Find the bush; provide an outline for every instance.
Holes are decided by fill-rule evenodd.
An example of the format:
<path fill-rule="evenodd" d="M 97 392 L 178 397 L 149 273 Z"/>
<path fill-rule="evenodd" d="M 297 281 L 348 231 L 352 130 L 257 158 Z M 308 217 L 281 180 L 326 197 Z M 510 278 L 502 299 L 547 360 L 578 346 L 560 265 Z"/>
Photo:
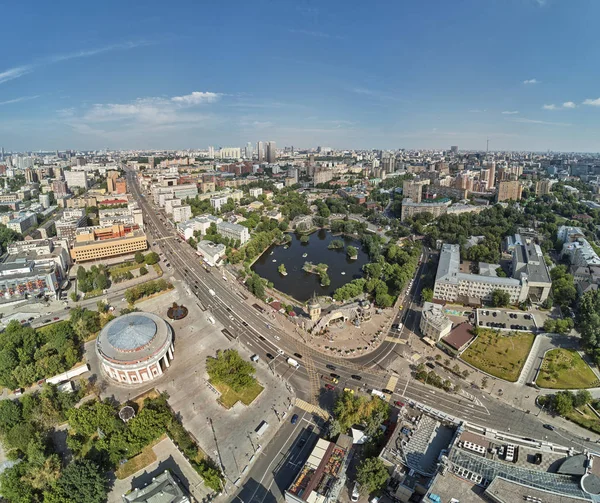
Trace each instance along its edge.
<path fill-rule="evenodd" d="M 148 274 L 148 270 L 144 267 L 141 267 L 139 270 L 139 272 L 140 276 L 144 276 L 144 275 Z"/>
<path fill-rule="evenodd" d="M 144 260 L 146 265 L 152 265 L 158 263 L 160 259 L 159 255 L 155 252 L 151 252 L 146 255 Z"/>
<path fill-rule="evenodd" d="M 169 282 L 163 279 L 157 279 L 159 280 L 150 281 L 134 287 L 127 289 L 124 294 L 125 298 L 129 304 L 133 304 L 138 300 L 144 297 L 150 296 L 156 293 L 167 290 L 172 289 L 173 285 Z"/>

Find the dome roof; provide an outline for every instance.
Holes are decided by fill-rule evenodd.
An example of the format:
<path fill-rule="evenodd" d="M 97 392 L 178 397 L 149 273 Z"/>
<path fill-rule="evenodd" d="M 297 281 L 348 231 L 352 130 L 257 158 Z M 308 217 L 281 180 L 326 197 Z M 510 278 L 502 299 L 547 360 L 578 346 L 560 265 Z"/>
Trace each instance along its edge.
<path fill-rule="evenodd" d="M 101 331 L 96 341 L 96 350 L 100 357 L 115 364 L 134 364 L 151 359 L 161 357 L 172 343 L 173 339 L 172 329 L 164 319 L 152 313 L 134 312 L 119 317 L 109 322 Z"/>
<path fill-rule="evenodd" d="M 132 313 L 128 316 L 124 316 L 117 319 L 107 327 L 106 334 L 107 339 L 111 346 L 118 350 L 126 352 L 138 350 L 150 343 L 155 336 L 157 331 L 157 326 L 155 322 L 147 316 Z"/>

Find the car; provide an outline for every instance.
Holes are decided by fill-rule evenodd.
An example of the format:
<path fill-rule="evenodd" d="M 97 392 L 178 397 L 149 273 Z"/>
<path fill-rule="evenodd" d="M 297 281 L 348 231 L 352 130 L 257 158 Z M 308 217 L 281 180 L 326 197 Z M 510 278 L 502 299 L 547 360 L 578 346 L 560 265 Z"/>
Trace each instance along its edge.
<path fill-rule="evenodd" d="M 336 367 L 334 365 L 330 364 L 326 364 L 326 368 L 330 369 L 331 370 L 336 370 Z"/>
<path fill-rule="evenodd" d="M 339 383 L 339 380 L 333 377 L 325 376 L 327 375 L 323 375 L 320 377 L 324 380 L 332 382 L 336 384 Z"/>
<path fill-rule="evenodd" d="M 330 373 L 330 376 L 333 378 L 340 379 L 340 375 L 334 373 Z"/>
<path fill-rule="evenodd" d="M 277 351 L 279 355 L 284 355 L 284 351 L 282 349 L 278 348 Z"/>
<path fill-rule="evenodd" d="M 29 317 L 28 320 L 29 322 L 34 321 L 35 318 L 33 317 Z"/>
<path fill-rule="evenodd" d="M 259 335 L 259 339 L 263 341 L 267 340 L 261 335 Z"/>
<path fill-rule="evenodd" d="M 406 405 L 403 402 L 399 401 L 394 401 L 394 405 L 400 408 L 404 406 Z"/>
<path fill-rule="evenodd" d="M 272 359 L 276 358 L 270 353 L 266 353 L 266 357 L 272 360 Z"/>
<path fill-rule="evenodd" d="M 226 309 L 229 313 L 230 312 L 233 310 L 228 306 L 227 305 Z"/>
<path fill-rule="evenodd" d="M 69 310 L 72 308 L 68 306 L 64 308 L 66 309 L 64 310 Z"/>
<path fill-rule="evenodd" d="M 49 319 L 45 319 L 43 323 L 49 323 L 52 321 Z"/>
<path fill-rule="evenodd" d="M 325 384 L 325 388 L 328 390 L 332 391 L 335 390 L 335 386 L 334 386 L 330 384 Z"/>
<path fill-rule="evenodd" d="M 349 394 L 354 394 L 354 389 L 350 388 L 346 388 L 348 387 L 344 388 L 344 392 L 351 393 Z"/>
<path fill-rule="evenodd" d="M 301 359 L 303 358 L 301 354 L 297 353 L 294 353 L 294 356 Z"/>
<path fill-rule="evenodd" d="M 351 378 L 355 380 L 360 381 L 362 380 L 362 376 L 358 375 L 351 375 Z"/>
<path fill-rule="evenodd" d="M 555 427 L 553 425 L 549 424 L 543 424 L 543 427 L 549 430 L 554 431 L 555 429 Z"/>
<path fill-rule="evenodd" d="M 398 330 L 399 326 L 399 324 L 395 323 L 391 325 L 392 330 Z"/>
<path fill-rule="evenodd" d="M 59 317 L 53 317 L 53 319 L 54 321 L 59 320 Z"/>
<path fill-rule="evenodd" d="M 242 320 L 242 324 L 245 328 L 246 326 L 247 328 L 248 324 L 246 321 Z"/>
<path fill-rule="evenodd" d="M 274 334 L 273 336 L 276 340 L 280 340 L 280 337 Z"/>
<path fill-rule="evenodd" d="M 352 502 L 356 502 L 358 501 L 360 497 L 360 493 L 359 486 L 358 482 L 355 482 L 351 494 L 351 500 Z"/>
<path fill-rule="evenodd" d="M 426 366 L 432 369 L 435 369 L 435 364 L 431 363 L 432 362 L 428 362 L 427 361 Z"/>
<path fill-rule="evenodd" d="M 383 388 L 382 391 L 383 393 L 390 394 L 390 395 L 393 394 L 393 391 L 386 388 Z"/>

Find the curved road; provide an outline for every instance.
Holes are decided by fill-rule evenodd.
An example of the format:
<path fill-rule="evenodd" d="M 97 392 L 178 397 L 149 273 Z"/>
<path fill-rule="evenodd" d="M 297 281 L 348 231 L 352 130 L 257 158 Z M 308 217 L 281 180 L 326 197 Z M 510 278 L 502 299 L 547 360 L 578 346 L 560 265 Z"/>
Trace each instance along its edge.
<path fill-rule="evenodd" d="M 298 397 L 325 407 L 333 402 L 333 394 L 322 387 L 327 382 L 320 379 L 321 374 L 329 375 L 333 370 L 327 365 L 335 367 L 335 373 L 340 376 L 338 390 L 348 387 L 357 390 L 383 389 L 389 386 L 394 393 L 391 400 L 411 400 L 436 409 L 450 415 L 482 426 L 523 436 L 548 440 L 563 445 L 598 450 L 597 445 L 567 431 L 550 431 L 543 428 L 543 421 L 535 416 L 536 410 L 529 414 L 477 390 L 470 390 L 470 397 L 451 394 L 416 381 L 411 378 L 409 366 L 400 374 L 386 369 L 386 364 L 400 356 L 396 350 L 399 346 L 396 342 L 385 341 L 370 354 L 351 359 L 342 359 L 320 353 L 304 343 L 298 334 L 288 333 L 278 329 L 266 309 L 264 313 L 251 306 L 259 303 L 232 278 L 224 280 L 222 273 L 213 268 L 211 273 L 206 271 L 192 248 L 180 240 L 176 232 L 140 192 L 135 171 L 126 168 L 129 189 L 142 208 L 148 232 L 160 247 L 170 264 L 186 283 L 189 291 L 195 295 L 201 306 L 208 310 L 232 336 L 248 346 L 266 362 L 274 373 L 286 380 L 293 388 Z M 291 368 L 286 362 L 288 354 L 302 363 L 298 369 Z M 412 303 L 409 292 L 401 317 L 409 310 Z M 267 358 L 267 353 L 276 356 L 272 361 Z M 359 375 L 361 380 L 353 379 L 352 375 Z M 302 358 L 294 357 L 294 353 L 302 354 Z M 412 291 L 419 291 L 416 284 Z"/>

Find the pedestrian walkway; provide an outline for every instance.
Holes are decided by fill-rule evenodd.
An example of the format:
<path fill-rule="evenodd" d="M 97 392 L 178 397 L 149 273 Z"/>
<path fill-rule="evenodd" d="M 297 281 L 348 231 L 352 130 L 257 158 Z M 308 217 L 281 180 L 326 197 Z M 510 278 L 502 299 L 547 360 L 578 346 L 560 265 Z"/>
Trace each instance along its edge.
<path fill-rule="evenodd" d="M 385 337 L 384 341 L 399 344 L 406 344 L 407 342 L 407 340 L 405 340 L 393 337 L 388 336 L 386 337 Z"/>
<path fill-rule="evenodd" d="M 295 405 L 301 409 L 312 414 L 315 414 L 327 420 L 331 417 L 327 411 L 319 407 L 309 403 L 301 399 L 297 398 L 295 400 Z"/>

